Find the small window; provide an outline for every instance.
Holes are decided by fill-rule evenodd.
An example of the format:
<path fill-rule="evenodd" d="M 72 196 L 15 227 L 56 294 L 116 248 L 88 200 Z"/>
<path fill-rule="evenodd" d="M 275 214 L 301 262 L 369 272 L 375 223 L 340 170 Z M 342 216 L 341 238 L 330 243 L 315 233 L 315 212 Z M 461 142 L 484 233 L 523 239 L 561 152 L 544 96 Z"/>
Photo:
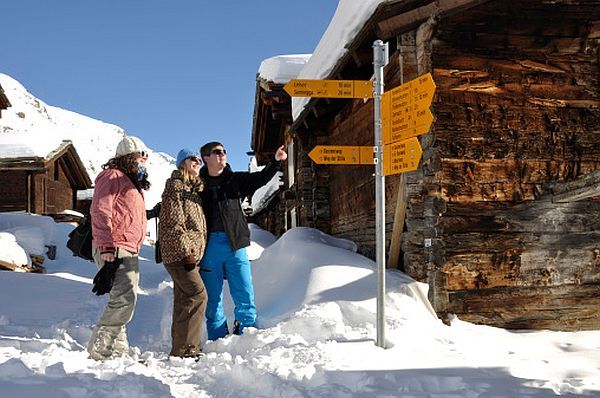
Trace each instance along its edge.
<path fill-rule="evenodd" d="M 59 171 L 60 165 L 58 161 L 57 160 L 54 164 L 54 181 L 58 181 L 59 179 Z"/>

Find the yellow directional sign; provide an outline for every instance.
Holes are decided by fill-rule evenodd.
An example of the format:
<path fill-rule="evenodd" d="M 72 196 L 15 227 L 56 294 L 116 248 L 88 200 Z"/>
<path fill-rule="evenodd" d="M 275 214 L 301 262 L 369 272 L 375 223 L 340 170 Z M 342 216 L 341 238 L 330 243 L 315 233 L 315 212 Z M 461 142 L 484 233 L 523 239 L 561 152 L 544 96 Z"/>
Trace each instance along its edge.
<path fill-rule="evenodd" d="M 374 150 L 372 146 L 342 146 L 318 145 L 313 148 L 309 154 L 309 156 L 315 163 L 320 164 L 374 164 L 373 157 Z"/>
<path fill-rule="evenodd" d="M 371 81 L 341 80 L 317 80 L 295 79 L 285 85 L 284 89 L 290 96 L 297 97 L 332 98 L 373 98 L 373 87 Z"/>
<path fill-rule="evenodd" d="M 384 145 L 383 154 L 383 175 L 385 176 L 415 170 L 418 168 L 419 163 L 422 153 L 422 149 L 416 136 L 409 139 Z"/>
<path fill-rule="evenodd" d="M 430 72 L 391 90 L 383 94 L 381 103 L 382 115 L 382 131 L 384 144 L 406 139 L 427 133 L 433 120 L 433 116 L 429 110 L 436 87 Z"/>

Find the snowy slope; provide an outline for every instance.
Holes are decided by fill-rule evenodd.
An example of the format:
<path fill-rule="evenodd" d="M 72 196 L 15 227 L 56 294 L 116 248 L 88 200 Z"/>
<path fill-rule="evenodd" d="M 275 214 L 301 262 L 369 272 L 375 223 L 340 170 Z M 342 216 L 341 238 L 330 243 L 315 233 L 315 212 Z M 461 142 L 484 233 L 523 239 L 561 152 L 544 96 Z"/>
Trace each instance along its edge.
<path fill-rule="evenodd" d="M 11 158 L 19 155 L 44 157 L 57 148 L 64 139 L 72 141 L 92 181 L 101 170 L 101 165 L 113 156 L 118 142 L 124 137 L 125 133 L 122 128 L 67 110 L 48 105 L 28 92 L 20 83 L 7 75 L 0 73 L 0 83 L 12 106 L 3 111 L 0 120 L 0 158 Z M 151 207 L 159 200 L 166 180 L 174 167 L 174 159 L 166 153 L 155 152 L 151 149 L 148 163 L 149 179 L 154 184 L 146 196 L 147 207 Z M 137 136 L 143 139 L 143 132 L 128 132 L 129 135 Z"/>

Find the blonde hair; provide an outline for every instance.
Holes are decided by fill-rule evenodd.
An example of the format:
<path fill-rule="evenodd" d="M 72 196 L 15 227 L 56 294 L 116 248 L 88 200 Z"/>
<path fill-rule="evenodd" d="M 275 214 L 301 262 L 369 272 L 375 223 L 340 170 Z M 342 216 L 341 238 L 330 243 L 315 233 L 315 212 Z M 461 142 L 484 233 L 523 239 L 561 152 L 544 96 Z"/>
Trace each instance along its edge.
<path fill-rule="evenodd" d="M 180 167 L 179 166 L 179 171 L 180 171 L 182 175 L 182 179 L 185 185 L 194 186 L 194 185 L 198 185 L 200 182 L 200 177 L 194 174 L 187 169 L 185 168 L 185 164 L 183 161 Z"/>

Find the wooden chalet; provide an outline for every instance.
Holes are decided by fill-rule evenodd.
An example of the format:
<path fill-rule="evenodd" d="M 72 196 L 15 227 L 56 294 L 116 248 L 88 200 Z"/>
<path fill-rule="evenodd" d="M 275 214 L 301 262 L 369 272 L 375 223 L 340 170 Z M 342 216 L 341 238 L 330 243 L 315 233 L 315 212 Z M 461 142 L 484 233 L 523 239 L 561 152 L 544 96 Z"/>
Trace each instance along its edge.
<path fill-rule="evenodd" d="M 294 186 L 295 166 L 294 149 L 289 130 L 292 124 L 291 98 L 284 90 L 284 86 L 300 69 L 298 65 L 304 65 L 309 57 L 295 56 L 280 56 L 267 59 L 261 65 L 266 64 L 271 66 L 275 65 L 275 69 L 285 69 L 285 62 L 292 62 L 297 65 L 287 72 L 286 78 L 282 80 L 280 76 L 274 80 L 268 77 L 257 74 L 251 146 L 258 165 L 263 165 L 271 159 L 280 145 L 285 144 L 289 154 L 287 166 L 284 170 L 285 187 L 270 200 L 268 206 L 248 218 L 253 222 L 277 235 L 290 228 L 297 226 L 294 207 L 291 211 L 286 211 L 285 202 L 295 197 L 295 192 L 286 188 Z"/>
<path fill-rule="evenodd" d="M 0 86 L 0 116 L 1 118 L 1 113 L 3 109 L 6 109 L 11 106 L 11 105 L 1 85 Z"/>
<path fill-rule="evenodd" d="M 67 209 L 86 211 L 77 200 L 77 191 L 92 188 L 92 182 L 71 141 L 63 141 L 61 145 L 45 157 L 31 156 L 23 156 L 10 158 L 4 157 L 0 159 L 0 181 L 3 191 L 0 197 L 0 212 L 19 211 L 43 215 L 53 215 Z"/>
<path fill-rule="evenodd" d="M 442 320 L 450 313 L 472 322 L 510 328 L 545 328 L 563 330 L 600 329 L 600 67 L 600 1 L 557 0 L 551 1 L 409 0 L 382 2 L 351 42 L 329 75 L 311 78 L 357 80 L 368 80 L 373 76 L 372 45 L 377 38 L 389 43 L 390 62 L 385 69 L 386 91 L 430 71 L 438 88 L 431 109 L 436 117 L 429 133 L 419 137 L 423 152 L 419 170 L 386 177 L 386 229 L 388 264 L 430 285 L 430 300 Z M 315 227 L 333 235 L 354 240 L 363 254 L 374 259 L 375 235 L 374 167 L 315 165 L 306 155 L 316 145 L 373 145 L 373 101 L 312 98 L 295 119 L 288 134 L 293 141 L 293 181 L 283 205 L 287 219 L 293 211 L 296 225 Z M 280 136 L 286 128 L 261 126 L 254 134 Z"/>

